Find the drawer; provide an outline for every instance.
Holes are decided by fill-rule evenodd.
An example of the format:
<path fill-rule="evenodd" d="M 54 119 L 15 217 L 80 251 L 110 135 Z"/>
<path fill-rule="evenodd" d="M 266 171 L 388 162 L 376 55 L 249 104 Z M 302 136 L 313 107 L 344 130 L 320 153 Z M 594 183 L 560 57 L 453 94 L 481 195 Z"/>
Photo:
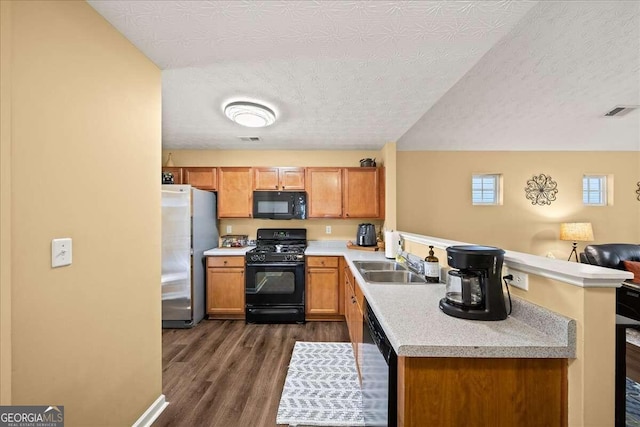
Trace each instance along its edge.
<path fill-rule="evenodd" d="M 338 268 L 339 257 L 310 256 L 306 258 L 306 267 L 333 268 Z"/>
<path fill-rule="evenodd" d="M 214 267 L 212 268 L 221 267 L 244 267 L 245 263 L 245 258 L 242 256 L 208 256 L 207 259 L 207 267 Z"/>

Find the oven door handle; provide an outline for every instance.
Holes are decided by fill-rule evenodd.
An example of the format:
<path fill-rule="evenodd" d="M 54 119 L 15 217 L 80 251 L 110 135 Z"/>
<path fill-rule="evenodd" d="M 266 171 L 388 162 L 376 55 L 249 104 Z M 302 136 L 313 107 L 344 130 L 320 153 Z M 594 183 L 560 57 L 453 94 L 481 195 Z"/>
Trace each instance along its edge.
<path fill-rule="evenodd" d="M 286 267 L 294 267 L 305 264 L 303 263 L 305 262 L 294 262 L 290 263 L 254 263 L 256 264 L 248 263 L 247 262 L 246 267 L 275 267 L 279 268 Z"/>

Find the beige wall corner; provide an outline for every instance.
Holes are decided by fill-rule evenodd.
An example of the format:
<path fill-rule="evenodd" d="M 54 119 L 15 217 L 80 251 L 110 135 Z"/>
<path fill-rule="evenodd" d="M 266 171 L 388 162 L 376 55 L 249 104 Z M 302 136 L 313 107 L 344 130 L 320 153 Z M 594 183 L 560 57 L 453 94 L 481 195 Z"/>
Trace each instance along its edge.
<path fill-rule="evenodd" d="M 11 265 L 12 403 L 18 405 L 63 405 L 68 426 L 107 425 L 131 425 L 161 394 L 160 236 L 161 74 L 156 67 L 84 1 L 20 1 L 11 3 L 11 172 Z M 51 268 L 51 239 L 61 237 L 73 238 L 73 263 L 67 267 Z M 3 132 L 2 153 L 7 148 Z M 3 178 L 2 196 L 7 188 Z M 3 275 L 6 260 L 2 257 Z"/>
<path fill-rule="evenodd" d="M 0 3 L 0 405 L 11 405 L 11 387 L 12 383 L 11 372 L 11 93 L 10 89 L 11 79 L 11 2 L 4 1 Z"/>
<path fill-rule="evenodd" d="M 397 230 L 397 215 L 396 208 L 397 204 L 396 200 L 397 188 L 396 190 L 397 174 L 397 159 L 396 142 L 388 142 L 382 149 L 379 156 L 381 160 L 382 165 L 385 166 L 385 188 L 386 192 L 385 201 L 385 221 L 383 226 L 385 230 Z"/>

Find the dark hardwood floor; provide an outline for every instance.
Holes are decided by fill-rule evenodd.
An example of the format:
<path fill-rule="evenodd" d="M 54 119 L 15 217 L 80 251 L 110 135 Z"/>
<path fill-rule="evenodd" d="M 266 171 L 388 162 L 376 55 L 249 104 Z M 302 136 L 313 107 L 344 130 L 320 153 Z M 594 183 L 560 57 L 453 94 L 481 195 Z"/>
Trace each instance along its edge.
<path fill-rule="evenodd" d="M 205 320 L 192 329 L 169 329 L 163 331 L 163 392 L 170 404 L 155 422 L 154 427 L 166 426 L 269 427 L 276 426 L 276 414 L 293 347 L 296 341 L 345 342 L 349 340 L 345 322 L 309 322 L 303 325 L 280 324 L 276 325 L 247 325 L 242 321 L 225 321 Z"/>

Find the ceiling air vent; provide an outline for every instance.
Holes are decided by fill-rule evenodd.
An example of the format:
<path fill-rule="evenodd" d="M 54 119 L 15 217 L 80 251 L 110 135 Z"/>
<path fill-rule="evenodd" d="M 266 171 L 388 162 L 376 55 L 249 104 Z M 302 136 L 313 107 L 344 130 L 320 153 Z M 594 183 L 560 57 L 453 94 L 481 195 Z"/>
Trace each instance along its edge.
<path fill-rule="evenodd" d="M 640 107 L 637 105 L 628 105 L 624 106 L 617 106 L 605 114 L 605 116 L 619 116 L 617 117 L 623 116 L 633 111 Z"/>
<path fill-rule="evenodd" d="M 238 138 L 243 141 L 250 142 L 257 142 L 261 141 L 260 137 L 256 136 L 239 136 Z"/>

